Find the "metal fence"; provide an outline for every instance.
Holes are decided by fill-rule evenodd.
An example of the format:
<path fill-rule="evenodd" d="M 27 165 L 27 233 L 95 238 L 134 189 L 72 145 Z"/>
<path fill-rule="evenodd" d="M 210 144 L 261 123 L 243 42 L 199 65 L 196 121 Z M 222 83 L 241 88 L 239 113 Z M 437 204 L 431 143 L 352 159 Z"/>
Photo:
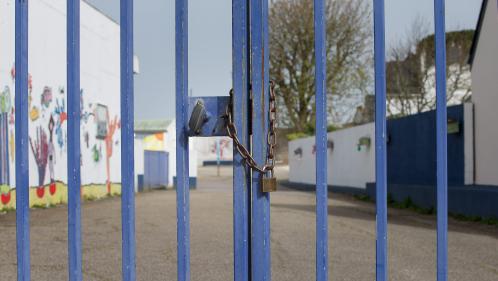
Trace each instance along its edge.
<path fill-rule="evenodd" d="M 232 0 L 232 45 L 234 104 L 233 108 L 237 130 L 243 134 L 242 140 L 245 145 L 251 144 L 252 153 L 258 163 L 264 163 L 267 148 L 264 139 L 268 130 L 267 121 L 260 116 L 267 116 L 269 83 L 268 0 Z M 234 156 L 233 200 L 234 218 L 234 280 L 271 280 L 270 237 L 270 194 L 261 192 L 260 182 L 263 176 L 260 172 L 248 170 L 240 154 L 235 151 Z M 189 236 L 188 140 L 189 132 L 187 125 L 189 108 L 188 82 L 188 0 L 176 0 L 176 41 L 177 159 L 177 174 L 179 178 L 177 189 L 178 227 L 178 280 L 190 280 L 189 253 Z M 316 220 L 316 281 L 329 280 L 328 262 L 328 223 L 327 166 L 326 57 L 325 39 L 326 35 L 325 0 L 314 0 L 315 45 L 316 63 L 315 69 L 316 101 Z M 384 0 L 373 0 L 374 16 L 375 89 L 376 163 L 376 207 L 377 215 L 376 226 L 377 232 L 376 253 L 376 281 L 388 280 L 387 227 L 386 103 L 385 34 Z M 446 72 L 444 0 L 434 0 L 436 44 L 437 138 L 437 281 L 447 280 L 447 217 Z"/>
<path fill-rule="evenodd" d="M 241 143 L 247 147 L 251 145 L 252 154 L 257 163 L 263 163 L 266 157 L 268 124 L 268 105 L 269 79 L 268 0 L 232 0 L 233 10 L 233 116 Z M 235 151 L 234 158 L 233 212 L 234 228 L 234 279 L 238 281 L 249 280 L 271 280 L 270 257 L 270 194 L 261 191 L 261 172 L 253 172 L 247 168 L 240 154 Z M 15 0 L 15 50 L 16 86 L 15 106 L 16 152 L 16 186 L 17 194 L 16 207 L 18 280 L 25 281 L 30 280 L 29 181 L 28 158 L 28 0 Z M 67 84 L 68 106 L 68 224 L 69 281 L 82 280 L 80 172 L 80 74 L 80 0 L 67 0 Z M 134 165 L 133 140 L 133 0 L 121 0 L 121 89 L 122 147 L 121 154 L 122 200 L 122 280 L 136 280 L 135 247 Z M 189 130 L 187 125 L 190 111 L 188 93 L 188 0 L 176 0 L 176 71 L 177 173 L 178 281 L 190 280 L 190 241 L 188 148 Z M 316 67 L 316 147 L 317 163 L 316 180 L 316 280 L 323 281 L 329 279 L 328 265 L 327 178 L 327 140 L 326 95 L 325 0 L 314 0 Z M 374 31 L 376 116 L 376 186 L 377 230 L 376 281 L 386 281 L 388 272 L 387 239 L 386 127 L 385 30 L 384 0 L 374 0 Z M 434 0 L 435 10 L 437 121 L 437 281 L 447 281 L 447 220 L 446 69 L 444 0 Z"/>

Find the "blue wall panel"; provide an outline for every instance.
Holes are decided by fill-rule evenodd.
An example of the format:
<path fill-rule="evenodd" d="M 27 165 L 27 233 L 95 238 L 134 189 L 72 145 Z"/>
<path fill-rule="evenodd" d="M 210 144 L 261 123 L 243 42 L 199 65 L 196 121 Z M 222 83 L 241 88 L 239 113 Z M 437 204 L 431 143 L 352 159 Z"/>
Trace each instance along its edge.
<path fill-rule="evenodd" d="M 478 185 L 456 186 L 448 185 L 448 209 L 450 214 L 459 214 L 469 216 L 477 216 L 485 218 L 498 218 L 498 193 L 498 189 L 493 186 L 480 186 Z M 388 184 L 388 193 L 395 202 L 402 202 L 409 198 L 413 204 L 419 207 L 426 208 L 436 208 L 436 185 L 412 185 L 404 184 L 400 185 L 394 184 Z M 374 199 L 376 195 L 374 183 L 367 183 L 366 195 Z M 353 193 L 349 189 L 347 193 Z"/>
<path fill-rule="evenodd" d="M 436 116 L 435 111 L 431 111 L 402 118 L 389 120 L 387 125 L 388 131 L 388 140 L 387 151 L 388 159 L 387 163 L 388 183 L 393 184 L 428 185 L 436 184 Z M 454 185 L 463 185 L 465 164 L 464 155 L 464 114 L 463 105 L 448 107 L 448 118 L 459 122 L 460 129 L 458 133 L 448 134 L 448 183 Z"/>
<path fill-rule="evenodd" d="M 168 171 L 169 153 L 162 151 L 144 151 L 144 188 L 151 188 L 168 187 Z"/>

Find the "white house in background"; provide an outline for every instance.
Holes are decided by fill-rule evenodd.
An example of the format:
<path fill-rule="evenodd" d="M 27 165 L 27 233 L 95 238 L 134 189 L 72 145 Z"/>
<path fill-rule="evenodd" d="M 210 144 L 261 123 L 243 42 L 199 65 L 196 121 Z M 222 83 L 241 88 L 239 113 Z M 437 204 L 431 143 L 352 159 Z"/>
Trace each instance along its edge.
<path fill-rule="evenodd" d="M 483 0 L 469 61 L 471 66 L 472 84 L 472 102 L 474 103 L 475 117 L 475 183 L 482 185 L 498 185 L 498 77 L 498 8 L 496 0 L 489 1 Z"/>
<path fill-rule="evenodd" d="M 157 161 L 157 157 L 166 157 L 167 161 L 164 173 L 161 173 L 161 180 L 165 180 L 163 176 L 167 175 L 167 186 L 173 186 L 174 178 L 176 175 L 176 124 L 173 118 L 168 120 L 147 120 L 137 121 L 135 125 L 135 184 L 137 191 L 139 187 L 139 176 L 144 176 L 144 180 L 145 188 L 148 188 L 149 180 L 145 178 L 149 173 L 146 172 L 146 161 Z M 232 140 L 228 137 L 197 137 L 189 139 L 189 173 L 192 183 L 196 184 L 197 178 L 198 166 L 209 165 L 215 164 L 218 158 L 223 165 L 231 164 L 233 157 L 233 145 Z M 160 161 L 152 167 L 153 181 L 157 181 L 157 171 L 162 171 L 164 164 Z M 154 153 L 162 155 L 151 156 L 154 158 L 148 158 Z M 163 184 L 157 185 L 153 186 L 164 186 Z"/>
<path fill-rule="evenodd" d="M 135 127 L 135 181 L 137 189 L 138 187 L 138 175 L 145 175 L 145 155 L 147 151 L 152 152 L 165 152 L 167 156 L 167 169 L 166 173 L 168 178 L 167 183 L 168 186 L 172 186 L 174 181 L 173 179 L 176 175 L 176 123 L 174 119 L 169 120 L 149 120 L 136 122 Z M 197 176 L 197 151 L 194 149 L 196 140 L 191 138 L 189 142 L 189 176 L 195 183 Z"/>

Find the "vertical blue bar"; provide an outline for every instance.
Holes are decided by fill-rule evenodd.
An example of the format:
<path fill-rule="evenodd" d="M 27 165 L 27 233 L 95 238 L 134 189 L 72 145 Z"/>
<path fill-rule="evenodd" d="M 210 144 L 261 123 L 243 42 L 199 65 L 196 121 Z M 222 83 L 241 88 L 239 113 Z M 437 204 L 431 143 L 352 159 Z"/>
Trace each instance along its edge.
<path fill-rule="evenodd" d="M 69 280 L 74 281 L 82 281 L 81 225 L 81 196 L 80 147 L 80 121 L 81 117 L 80 106 L 80 0 L 69 0 L 67 3 L 67 78 L 68 120 L 68 238 L 69 268 Z"/>
<path fill-rule="evenodd" d="M 436 72 L 436 131 L 437 139 L 437 281 L 447 281 L 447 226 L 448 228 L 447 217 L 448 212 L 447 205 L 447 120 L 446 97 L 446 58 L 445 25 L 445 4 L 444 0 L 434 0 L 435 34 Z"/>
<path fill-rule="evenodd" d="M 233 85 L 234 92 L 233 101 L 233 107 L 234 119 L 239 138 L 242 144 L 249 148 L 249 121 L 248 103 L 249 99 L 248 90 L 248 69 L 249 65 L 248 56 L 248 0 L 232 0 L 232 19 Z M 250 280 L 249 231 L 250 227 L 249 211 L 250 205 L 250 172 L 239 152 L 234 147 L 233 201 L 234 215 L 234 281 L 246 281 Z"/>
<path fill-rule="evenodd" d="M 188 109 L 188 0 L 175 0 L 176 18 L 176 36 L 175 40 L 176 50 L 176 170 L 177 180 L 176 184 L 177 206 L 177 267 L 178 281 L 186 281 L 190 280 L 190 229 L 189 206 L 189 148 L 187 131 Z"/>
<path fill-rule="evenodd" d="M 268 2 L 265 0 L 251 0 L 250 11 L 250 31 L 251 49 L 252 103 L 252 154 L 257 163 L 261 165 L 265 162 L 267 153 L 266 135 L 268 128 L 268 65 L 267 58 L 269 50 L 267 47 L 267 22 Z M 252 222 L 251 237 L 251 252 L 252 280 L 265 281 L 271 280 L 270 241 L 270 194 L 262 192 L 261 181 L 263 175 L 259 172 L 253 170 L 252 177 L 252 197 L 251 218 Z"/>
<path fill-rule="evenodd" d="M 16 148 L 15 152 L 16 160 L 16 201 L 17 265 L 17 279 L 20 281 L 30 281 L 30 241 L 29 218 L 29 192 L 28 125 L 28 0 L 16 0 L 15 5 L 15 69 L 16 73 L 15 86 L 15 138 Z"/>
<path fill-rule="evenodd" d="M 134 105 L 133 56 L 133 0 L 121 0 L 120 6 L 121 40 L 121 95 L 120 99 L 121 105 L 121 164 L 122 193 L 121 197 L 122 229 L 122 275 L 124 281 L 134 281 L 136 277 L 135 246 L 135 226 L 134 169 Z"/>
<path fill-rule="evenodd" d="M 387 281 L 388 270 L 387 265 L 387 178 L 386 169 L 387 171 L 386 153 L 386 81 L 385 58 L 385 15 L 384 0 L 374 0 L 374 45 L 375 67 L 375 141 L 376 147 L 375 151 L 376 159 L 376 228 L 377 235 L 376 240 L 376 281 Z"/>
<path fill-rule="evenodd" d="M 326 83 L 326 49 L 325 45 L 326 39 L 326 24 L 324 0 L 314 0 L 314 7 L 315 48 L 315 73 L 316 123 L 316 199 L 316 281 L 324 281 L 328 280 L 328 203 L 327 180 L 327 138 Z"/>

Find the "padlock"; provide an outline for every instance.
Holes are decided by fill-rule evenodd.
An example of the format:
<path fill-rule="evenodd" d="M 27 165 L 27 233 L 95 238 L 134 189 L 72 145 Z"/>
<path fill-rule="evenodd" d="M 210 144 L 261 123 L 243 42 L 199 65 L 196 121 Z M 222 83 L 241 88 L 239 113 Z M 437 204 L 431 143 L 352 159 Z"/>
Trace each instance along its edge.
<path fill-rule="evenodd" d="M 263 175 L 261 184 L 262 188 L 262 192 L 275 192 L 277 189 L 277 180 L 275 176 L 274 178 L 273 171 L 270 171 L 268 177 L 265 175 Z"/>

